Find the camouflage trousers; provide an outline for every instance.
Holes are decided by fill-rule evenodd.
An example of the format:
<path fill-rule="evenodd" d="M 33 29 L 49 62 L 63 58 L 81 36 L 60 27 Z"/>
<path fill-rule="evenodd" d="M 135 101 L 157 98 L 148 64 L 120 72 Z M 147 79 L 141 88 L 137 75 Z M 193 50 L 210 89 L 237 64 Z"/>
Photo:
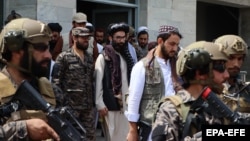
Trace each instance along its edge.
<path fill-rule="evenodd" d="M 84 128 L 85 128 L 86 132 L 86 140 L 84 141 L 95 141 L 96 139 L 95 133 L 96 127 L 95 129 L 96 115 L 96 111 L 94 107 L 92 109 L 88 110 L 77 110 L 78 115 L 78 119 L 81 123 Z"/>

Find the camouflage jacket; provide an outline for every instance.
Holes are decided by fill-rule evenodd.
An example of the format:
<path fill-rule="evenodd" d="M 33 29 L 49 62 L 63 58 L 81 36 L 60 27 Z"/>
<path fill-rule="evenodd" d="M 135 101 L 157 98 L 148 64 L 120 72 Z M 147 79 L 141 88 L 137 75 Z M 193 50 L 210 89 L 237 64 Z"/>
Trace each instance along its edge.
<path fill-rule="evenodd" d="M 182 98 L 182 103 L 177 104 L 170 100 L 171 99 L 166 99 L 159 107 L 158 112 L 157 110 L 156 115 L 154 123 L 152 129 L 152 140 L 155 141 L 161 140 L 172 141 L 178 141 L 183 139 L 182 134 L 186 122 L 187 122 L 183 117 L 184 114 L 179 112 L 177 106 L 184 104 L 188 107 L 189 106 L 190 107 L 192 102 L 194 102 L 194 98 L 185 90 L 179 90 L 176 95 L 180 96 L 181 100 Z M 203 124 L 222 124 L 223 121 L 209 114 L 204 110 L 202 110 L 203 118 Z M 193 139 L 196 140 L 200 140 L 201 136 L 196 136 L 194 135 L 199 135 L 198 132 L 202 130 L 198 129 L 195 129 L 195 127 L 190 127 L 192 133 L 189 138 L 187 135 L 184 139 L 185 140 L 189 140 Z M 196 137 L 194 138 L 190 138 L 194 136 Z M 201 125 L 202 123 L 197 123 Z"/>
<path fill-rule="evenodd" d="M 73 109 L 78 110 L 87 110 L 92 109 L 94 105 L 93 82 L 94 78 L 93 76 L 94 70 L 94 66 L 93 57 L 86 52 L 85 50 L 84 59 L 83 61 L 79 56 L 75 54 L 73 48 L 71 48 L 59 54 L 55 62 L 55 64 L 53 68 L 52 77 L 52 83 L 56 84 L 65 94 L 65 96 L 67 100 L 65 104 L 65 105 L 69 105 L 73 107 Z"/>
<path fill-rule="evenodd" d="M 10 122 L 1 127 L 0 128 L 0 139 L 1 141 L 4 140 L 4 141 L 6 140 L 10 141 L 23 140 L 23 141 L 27 140 L 27 141 L 29 140 L 27 135 L 28 133 L 27 134 L 26 122 L 24 121 L 18 121 L 14 122 Z"/>

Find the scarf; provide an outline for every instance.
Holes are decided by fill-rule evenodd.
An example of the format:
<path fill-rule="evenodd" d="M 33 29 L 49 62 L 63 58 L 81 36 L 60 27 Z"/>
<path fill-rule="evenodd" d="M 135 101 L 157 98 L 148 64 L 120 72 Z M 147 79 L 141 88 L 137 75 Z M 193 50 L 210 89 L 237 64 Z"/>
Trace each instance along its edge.
<path fill-rule="evenodd" d="M 105 59 L 106 61 L 110 61 L 109 66 L 109 67 L 111 71 L 111 82 L 113 87 L 113 91 L 115 95 L 120 94 L 121 92 L 121 85 L 122 87 L 121 79 L 121 75 L 120 62 L 120 58 L 118 54 L 117 54 L 111 45 L 107 45 L 107 47 L 106 45 L 104 49 L 105 55 Z"/>
<path fill-rule="evenodd" d="M 124 58 L 125 62 L 126 60 L 127 68 L 127 72 L 128 86 L 130 83 L 130 77 L 132 69 L 135 63 L 129 51 L 128 46 L 129 45 L 125 46 L 121 51 L 121 54 Z"/>

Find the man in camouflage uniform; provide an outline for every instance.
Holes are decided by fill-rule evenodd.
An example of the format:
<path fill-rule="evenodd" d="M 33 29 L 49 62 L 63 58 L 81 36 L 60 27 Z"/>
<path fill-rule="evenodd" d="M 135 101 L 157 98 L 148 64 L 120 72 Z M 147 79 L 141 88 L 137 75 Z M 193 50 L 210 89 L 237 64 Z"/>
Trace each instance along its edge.
<path fill-rule="evenodd" d="M 202 130 L 201 129 L 200 125 L 205 124 L 224 124 L 220 118 L 214 116 L 208 109 L 201 106 L 201 104 L 197 104 L 196 99 L 200 99 L 200 95 L 204 92 L 204 90 L 207 86 L 211 88 L 215 93 L 221 93 L 223 86 L 223 82 L 225 82 L 229 76 L 229 75 L 225 67 L 225 64 L 228 57 L 219 50 L 223 47 L 210 42 L 201 41 L 193 43 L 184 49 L 180 51 L 177 61 L 177 74 L 182 77 L 183 81 L 183 86 L 184 90 L 178 91 L 176 95 L 165 98 L 165 99 L 161 104 L 155 115 L 155 122 L 152 129 L 152 141 L 162 141 L 166 140 L 171 141 L 176 141 L 183 140 L 184 138 L 188 139 L 196 133 Z M 200 119 L 196 123 L 195 121 L 190 119 Z"/>
<path fill-rule="evenodd" d="M 67 100 L 66 106 L 71 106 L 75 112 L 75 115 L 81 123 L 86 130 L 86 134 L 87 138 L 86 141 L 95 141 L 95 121 L 94 98 L 93 88 L 94 80 L 93 79 L 94 67 L 93 57 L 87 51 L 90 36 L 88 28 L 82 27 L 77 27 L 72 29 L 73 40 L 74 42 L 73 47 L 59 54 L 55 62 L 54 69 L 53 67 L 52 82 L 58 86 L 65 92 Z"/>
<path fill-rule="evenodd" d="M 38 120 L 40 119 L 47 120 L 46 115 L 43 111 L 30 109 L 14 101 L 11 101 L 15 94 L 17 89 L 24 80 L 29 82 L 41 95 L 49 103 L 53 106 L 58 106 L 53 89 L 49 81 L 45 78 L 47 70 L 47 65 L 51 58 L 48 45 L 50 38 L 50 29 L 42 22 L 26 18 L 19 18 L 10 21 L 3 29 L 0 36 L 0 60 L 6 64 L 0 73 L 0 83 L 1 115 L 1 124 L 4 124 L 3 129 L 4 133 L 1 132 L 0 138 L 11 140 L 28 140 L 33 139 L 38 140 L 42 140 L 50 138 L 54 138 L 58 140 L 58 135 L 44 122 Z M 16 106 L 9 107 L 10 103 L 15 103 Z M 5 110 L 6 106 L 9 106 L 7 111 Z M 38 132 L 39 129 L 43 129 L 42 130 Z M 34 119 L 32 120 L 26 120 L 28 119 Z"/>
<path fill-rule="evenodd" d="M 240 75 L 240 70 L 246 56 L 247 52 L 247 45 L 245 41 L 239 36 L 235 35 L 224 35 L 219 37 L 213 42 L 218 43 L 219 43 L 223 45 L 225 49 L 222 51 L 227 55 L 228 59 L 228 62 L 227 60 L 226 66 L 230 76 L 226 83 L 225 84 L 224 95 L 222 95 L 222 98 L 225 103 L 230 106 L 232 110 L 235 110 L 241 112 L 250 113 L 250 91 L 249 82 L 243 82 L 239 75 Z"/>
<path fill-rule="evenodd" d="M 74 42 L 72 33 L 72 29 L 78 27 L 87 27 L 87 16 L 86 14 L 81 12 L 78 12 L 74 14 L 72 20 L 72 28 L 69 33 L 69 48 L 71 48 L 73 46 Z M 98 56 L 99 52 L 98 54 L 97 42 L 93 39 L 95 38 L 90 37 L 87 50 L 88 53 L 93 56 L 94 62 Z"/>

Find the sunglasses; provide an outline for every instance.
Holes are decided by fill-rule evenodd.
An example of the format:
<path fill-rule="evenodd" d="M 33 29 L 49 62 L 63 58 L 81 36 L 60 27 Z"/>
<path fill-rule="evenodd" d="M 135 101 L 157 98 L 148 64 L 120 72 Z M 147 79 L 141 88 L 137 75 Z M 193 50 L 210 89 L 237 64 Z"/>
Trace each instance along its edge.
<path fill-rule="evenodd" d="M 213 69 L 221 73 L 223 73 L 226 69 L 225 62 L 214 62 L 213 65 Z"/>

